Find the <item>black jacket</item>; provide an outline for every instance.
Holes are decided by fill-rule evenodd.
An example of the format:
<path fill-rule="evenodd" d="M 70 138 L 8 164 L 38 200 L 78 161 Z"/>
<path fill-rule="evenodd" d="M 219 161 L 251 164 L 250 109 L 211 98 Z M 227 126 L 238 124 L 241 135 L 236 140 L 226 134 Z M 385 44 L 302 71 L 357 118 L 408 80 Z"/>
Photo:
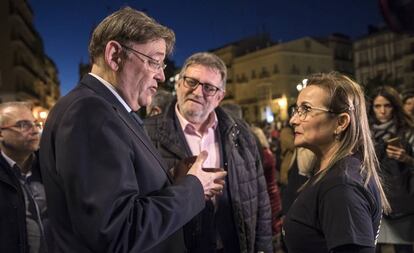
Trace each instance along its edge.
<path fill-rule="evenodd" d="M 216 112 L 218 119 L 218 132 L 221 142 L 222 163 L 228 172 L 226 184 L 229 190 L 231 207 L 239 244 L 240 252 L 255 252 L 259 251 L 272 252 L 271 211 L 265 180 L 259 154 L 255 140 L 248 126 L 244 121 L 232 118 L 220 108 L 216 108 Z M 168 108 L 165 114 L 160 115 L 146 119 L 144 123 L 148 133 L 156 147 L 167 162 L 169 168 L 173 167 L 182 159 L 192 155 L 188 145 L 185 140 L 184 134 L 178 122 L 177 116 L 175 114 L 175 101 Z"/>
<path fill-rule="evenodd" d="M 0 252 L 24 253 L 29 252 L 29 248 L 27 239 L 26 218 L 25 198 L 19 181 L 9 164 L 0 153 Z M 32 167 L 32 173 L 31 180 L 41 182 L 41 177 L 37 159 L 36 159 Z"/>
<path fill-rule="evenodd" d="M 48 211 L 55 241 L 56 252 L 74 252 L 78 253 L 105 252 L 117 253 L 136 252 L 142 253 L 147 252 L 155 253 L 162 252 L 184 252 L 184 245 L 181 227 L 204 208 L 204 193 L 200 182 L 195 176 L 188 176 L 179 184 L 173 185 L 166 171 L 166 166 L 141 126 L 106 87 L 91 75 L 86 75 L 75 89 L 59 100 L 50 113 L 42 134 L 40 156 L 42 173 L 49 207 Z"/>

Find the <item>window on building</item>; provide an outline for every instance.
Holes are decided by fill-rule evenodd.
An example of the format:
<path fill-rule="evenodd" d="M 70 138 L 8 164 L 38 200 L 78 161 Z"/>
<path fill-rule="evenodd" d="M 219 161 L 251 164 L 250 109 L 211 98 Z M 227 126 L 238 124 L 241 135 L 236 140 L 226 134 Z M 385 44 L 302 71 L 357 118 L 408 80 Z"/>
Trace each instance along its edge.
<path fill-rule="evenodd" d="M 252 70 L 251 73 L 251 78 L 254 79 L 256 78 L 256 74 L 255 70 Z"/>
<path fill-rule="evenodd" d="M 264 78 L 269 77 L 269 73 L 266 68 L 267 67 L 262 67 L 261 73 L 260 74 L 260 78 Z"/>
<path fill-rule="evenodd" d="M 241 82 L 248 82 L 248 79 L 244 73 L 243 73 L 241 78 Z"/>
<path fill-rule="evenodd" d="M 381 77 L 379 78 L 384 78 L 385 76 L 385 70 L 378 70 L 377 72 L 377 76 Z"/>
<path fill-rule="evenodd" d="M 403 75 L 403 67 L 401 66 L 397 66 L 395 70 L 396 76 L 396 78 L 401 78 Z"/>
<path fill-rule="evenodd" d="M 274 64 L 273 71 L 274 74 L 278 74 L 279 73 L 279 69 L 277 64 Z"/>
<path fill-rule="evenodd" d="M 294 64 L 293 64 L 291 68 L 291 74 L 299 75 L 300 73 L 300 71 L 298 67 Z"/>
<path fill-rule="evenodd" d="M 309 75 L 313 73 L 314 72 L 311 67 L 312 66 L 308 66 L 307 69 L 307 74 Z"/>
<path fill-rule="evenodd" d="M 311 41 L 310 40 L 306 40 L 304 41 L 305 45 L 305 50 L 308 51 L 311 49 Z"/>
<path fill-rule="evenodd" d="M 382 47 L 377 47 L 375 50 L 375 57 L 376 57 L 375 59 L 377 63 L 381 63 L 385 61 L 386 61 L 385 50 L 385 48 L 381 46 Z"/>
<path fill-rule="evenodd" d="M 366 52 L 361 52 L 359 55 L 359 66 L 365 66 L 369 64 L 368 56 L 368 52 L 364 51 Z"/>

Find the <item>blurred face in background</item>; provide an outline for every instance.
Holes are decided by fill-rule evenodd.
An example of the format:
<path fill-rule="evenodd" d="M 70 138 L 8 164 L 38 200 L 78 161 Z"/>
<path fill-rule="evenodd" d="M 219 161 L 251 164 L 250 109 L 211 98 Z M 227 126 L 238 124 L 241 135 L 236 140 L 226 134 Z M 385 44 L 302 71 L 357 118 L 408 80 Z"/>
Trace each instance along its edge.
<path fill-rule="evenodd" d="M 385 123 L 391 120 L 393 115 L 393 107 L 390 101 L 384 97 L 382 96 L 378 96 L 374 99 L 373 104 L 373 109 L 376 119 L 381 123 Z"/>
<path fill-rule="evenodd" d="M 414 116 L 414 97 L 413 97 L 406 99 L 404 105 L 404 109 L 406 112 L 407 113 L 411 115 L 412 116 Z"/>
<path fill-rule="evenodd" d="M 41 125 L 35 121 L 35 119 L 30 109 L 23 107 L 8 107 L 1 112 L 4 119 L 0 133 L 0 139 L 2 148 L 9 153 L 30 153 L 35 151 L 39 148 Z"/>

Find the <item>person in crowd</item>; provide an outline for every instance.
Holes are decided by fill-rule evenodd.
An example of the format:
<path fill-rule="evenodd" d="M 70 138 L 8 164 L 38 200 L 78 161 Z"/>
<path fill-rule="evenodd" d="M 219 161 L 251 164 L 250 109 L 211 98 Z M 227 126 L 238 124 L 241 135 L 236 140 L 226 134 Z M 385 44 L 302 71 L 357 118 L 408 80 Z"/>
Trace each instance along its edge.
<path fill-rule="evenodd" d="M 151 104 L 146 107 L 147 118 L 148 117 L 149 117 L 157 115 L 163 113 L 169 104 L 173 101 L 174 97 L 171 92 L 169 92 L 165 90 L 159 89 L 155 94 L 152 99 L 152 100 Z"/>
<path fill-rule="evenodd" d="M 389 86 L 381 86 L 374 93 L 370 109 L 370 114 L 372 121 L 372 129 L 376 144 L 377 155 L 380 162 L 380 171 L 385 187 L 385 191 L 391 205 L 392 212 L 386 216 L 382 223 L 378 242 L 382 244 L 393 244 L 395 253 L 413 253 L 414 233 L 414 183 L 410 183 L 414 176 L 413 170 L 414 166 L 414 159 L 413 155 L 414 147 L 414 123 L 412 118 L 404 111 L 402 102 L 398 92 L 393 88 Z"/>
<path fill-rule="evenodd" d="M 291 206 L 298 196 L 302 186 L 304 185 L 314 172 L 315 167 L 316 163 L 316 158 L 314 153 L 310 150 L 306 148 L 300 147 L 295 148 L 290 161 L 287 182 L 286 180 L 286 185 L 284 185 L 282 196 L 282 212 L 285 216 Z"/>
<path fill-rule="evenodd" d="M 280 148 L 281 152 L 280 157 L 281 161 L 279 182 L 282 187 L 282 192 L 284 187 L 287 185 L 288 179 L 288 175 L 294 152 L 295 149 L 294 144 L 294 136 L 292 127 L 287 123 L 282 127 L 282 128 L 280 132 Z M 289 108 L 289 112 L 291 112 L 294 106 L 290 106 Z"/>
<path fill-rule="evenodd" d="M 294 146 L 309 148 L 317 158 L 317 163 L 314 175 L 305 184 L 296 200 L 289 209 L 284 221 L 284 228 L 285 240 L 289 253 L 307 252 L 329 253 L 346 252 L 358 253 L 375 252 L 377 234 L 379 232 L 382 210 L 389 211 L 389 206 L 381 185 L 376 169 L 378 165 L 373 142 L 370 135 L 369 127 L 363 90 L 360 86 L 349 78 L 336 72 L 308 76 L 308 84 L 299 94 L 294 112 L 290 122 L 294 130 Z"/>
<path fill-rule="evenodd" d="M 207 199 L 205 208 L 198 216 L 185 226 L 185 239 L 188 252 L 272 252 L 271 210 L 264 176 L 259 154 L 254 137 L 246 123 L 236 117 L 232 117 L 218 106 L 225 94 L 227 70 L 223 61 L 214 54 L 202 52 L 190 56 L 185 62 L 176 85 L 177 101 L 171 104 L 165 114 L 146 119 L 145 126 L 153 142 L 167 162 L 170 168 L 175 166 L 181 159 L 199 154 L 201 150 L 206 149 L 210 155 L 204 163 L 205 168 L 222 168 L 228 172 L 222 194 L 213 198 Z"/>
<path fill-rule="evenodd" d="M 402 96 L 402 100 L 404 109 L 407 114 L 414 118 L 414 89 L 409 90 L 403 91 Z"/>
<path fill-rule="evenodd" d="M 211 197 L 223 188 L 222 179 L 227 172 L 206 172 L 202 170 L 202 164 L 207 157 L 207 152 L 201 152 L 184 177 L 178 182 L 173 183 L 164 162 L 143 129 L 142 121 L 134 111 L 151 103 L 151 99 L 158 87 L 158 82 L 164 82 L 164 60 L 167 54 L 171 52 L 175 39 L 173 31 L 161 25 L 145 14 L 126 6 L 107 17 L 94 29 L 89 46 L 89 50 L 92 67 L 91 73 L 85 75 L 78 85 L 64 97 L 59 100 L 49 114 L 41 139 L 40 162 L 49 208 L 48 210 L 57 252 L 185 252 L 182 226 L 205 207 L 205 198 Z"/>
<path fill-rule="evenodd" d="M 46 228 L 47 218 L 46 213 L 47 209 L 45 193 L 40 172 L 37 153 L 39 146 L 42 125 L 36 121 L 32 113 L 30 104 L 25 102 L 8 102 L 0 104 L 0 146 L 1 150 L 0 163 L 0 252 L 40 253 L 48 252 L 46 241 L 51 239 L 46 236 Z"/>
<path fill-rule="evenodd" d="M 281 197 L 280 193 L 279 188 L 276 182 L 276 161 L 274 156 L 270 149 L 270 146 L 264 133 L 262 129 L 258 127 L 252 126 L 251 129 L 258 141 L 258 145 L 265 177 L 267 185 L 267 189 L 269 196 L 272 213 L 272 231 L 274 244 L 274 248 L 280 248 L 281 217 L 282 206 L 281 205 Z"/>

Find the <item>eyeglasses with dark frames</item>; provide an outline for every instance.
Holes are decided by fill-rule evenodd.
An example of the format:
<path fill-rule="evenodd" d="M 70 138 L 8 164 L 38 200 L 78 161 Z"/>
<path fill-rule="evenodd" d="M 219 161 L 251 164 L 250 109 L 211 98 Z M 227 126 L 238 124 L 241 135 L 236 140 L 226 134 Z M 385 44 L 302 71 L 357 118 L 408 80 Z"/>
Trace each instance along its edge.
<path fill-rule="evenodd" d="M 218 92 L 216 91 L 223 90 L 213 85 L 207 83 L 203 83 L 198 80 L 197 79 L 185 76 L 183 76 L 183 83 L 185 87 L 190 89 L 194 90 L 199 86 L 197 85 L 202 85 L 202 89 L 203 93 L 207 96 L 213 96 Z"/>
<path fill-rule="evenodd" d="M 122 47 L 137 54 L 136 56 L 145 63 L 146 61 L 148 65 L 153 71 L 157 71 L 161 69 L 163 70 L 165 69 L 167 65 L 163 62 L 159 62 L 159 61 L 149 56 L 134 49 L 130 47 L 120 44 L 121 46 Z M 138 55 L 142 56 L 146 58 L 146 60 L 145 60 L 138 56 Z"/>
<path fill-rule="evenodd" d="M 20 120 L 19 122 L 18 120 L 15 124 L 7 126 L 4 126 L 0 128 L 2 130 L 15 128 L 22 132 L 27 132 L 31 130 L 35 127 L 39 129 L 42 129 L 43 127 L 42 123 L 40 122 L 35 121 L 35 122 L 27 120 Z"/>
<path fill-rule="evenodd" d="M 299 106 L 293 107 L 293 108 L 291 112 L 291 117 L 295 116 L 297 114 L 300 120 L 303 121 L 306 119 L 308 113 L 314 111 L 312 110 L 324 111 L 322 112 L 332 113 L 336 113 L 326 108 L 314 107 L 313 107 L 306 105 L 301 105 Z"/>

